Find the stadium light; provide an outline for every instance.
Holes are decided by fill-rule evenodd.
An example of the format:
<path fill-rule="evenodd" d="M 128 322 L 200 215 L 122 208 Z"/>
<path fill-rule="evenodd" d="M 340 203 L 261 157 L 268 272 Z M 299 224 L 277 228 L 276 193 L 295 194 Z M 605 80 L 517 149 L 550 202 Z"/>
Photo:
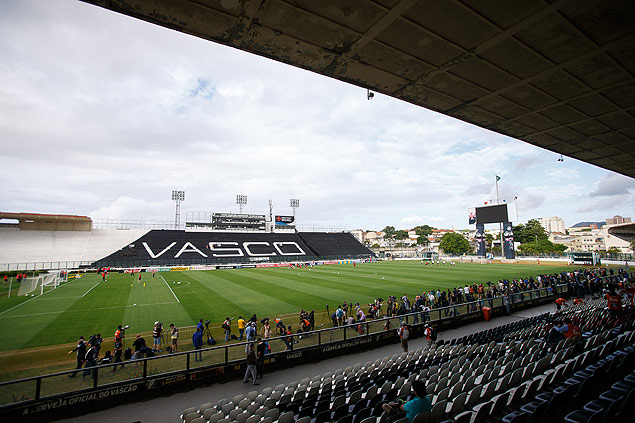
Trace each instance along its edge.
<path fill-rule="evenodd" d="M 240 214 L 244 213 L 243 212 L 243 207 L 246 203 L 247 205 L 247 195 L 236 195 L 236 204 L 239 205 Z"/>
<path fill-rule="evenodd" d="M 173 190 L 172 193 L 172 200 L 175 201 L 176 205 L 175 222 L 175 229 L 179 229 L 180 219 L 180 203 L 185 200 L 185 191 L 181 191 Z"/>
<path fill-rule="evenodd" d="M 293 216 L 295 217 L 296 212 L 296 208 L 300 207 L 299 206 L 299 199 L 290 199 L 290 206 L 293 210 Z"/>

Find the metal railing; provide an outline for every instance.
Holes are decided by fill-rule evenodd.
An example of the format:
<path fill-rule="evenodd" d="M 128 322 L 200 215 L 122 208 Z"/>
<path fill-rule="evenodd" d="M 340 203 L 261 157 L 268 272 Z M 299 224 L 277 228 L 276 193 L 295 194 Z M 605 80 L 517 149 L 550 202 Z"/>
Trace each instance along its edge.
<path fill-rule="evenodd" d="M 15 271 L 28 271 L 51 270 L 77 269 L 81 267 L 88 266 L 93 262 L 89 261 L 61 261 L 57 262 L 51 261 L 43 261 L 39 262 L 8 263 L 0 264 L 0 272 Z"/>
<path fill-rule="evenodd" d="M 66 394 L 80 393 L 118 384 L 144 381 L 160 376 L 185 373 L 243 362 L 246 357 L 247 342 L 243 342 L 134 360 L 60 372 L 0 383 L 0 408 Z M 461 316 L 478 316 L 481 312 L 482 307 L 487 306 L 493 309 L 506 307 L 504 296 L 486 299 L 423 311 L 419 311 L 394 317 L 386 317 L 335 327 L 320 329 L 309 332 L 280 336 L 266 339 L 271 347 L 273 357 L 286 351 L 297 349 L 311 348 L 392 331 L 403 321 L 413 325 L 437 322 Z M 533 300 L 554 297 L 551 288 L 540 288 L 512 294 L 508 298 L 508 302 L 511 306 Z M 557 291 L 567 290 L 567 284 L 557 286 Z M 386 330 L 386 321 L 390 321 L 390 329 Z"/>

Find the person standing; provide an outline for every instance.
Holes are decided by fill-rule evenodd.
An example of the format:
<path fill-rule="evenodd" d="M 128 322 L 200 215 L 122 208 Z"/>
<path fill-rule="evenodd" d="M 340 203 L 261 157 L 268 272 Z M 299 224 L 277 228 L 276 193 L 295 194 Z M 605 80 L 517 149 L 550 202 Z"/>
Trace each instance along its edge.
<path fill-rule="evenodd" d="M 113 366 L 113 372 L 115 372 L 117 368 L 116 362 L 117 363 L 123 362 L 122 358 L 123 350 L 123 343 L 121 338 L 117 339 L 118 338 L 115 338 L 114 349 L 114 358 L 113 362 L 115 363 L 115 366 Z"/>
<path fill-rule="evenodd" d="M 257 343 L 256 353 L 257 357 L 257 374 L 258 378 L 262 378 L 264 373 L 263 371 L 264 367 L 264 358 L 267 347 L 267 344 L 260 338 L 258 338 Z"/>
<path fill-rule="evenodd" d="M 255 323 L 251 322 L 247 325 L 246 332 L 246 341 L 250 343 L 255 341 L 256 339 L 256 332 Z M 247 348 L 246 351 L 247 353 Z"/>
<path fill-rule="evenodd" d="M 153 350 L 156 354 L 161 352 L 161 344 L 162 326 L 161 322 L 157 321 L 155 321 L 152 333 L 153 339 Z"/>
<path fill-rule="evenodd" d="M 622 304 L 621 297 L 616 293 L 614 288 L 612 286 L 609 291 L 605 297 L 607 300 L 607 305 L 612 318 L 617 319 L 621 313 L 622 309 Z"/>
<path fill-rule="evenodd" d="M 125 331 L 122 326 L 123 325 L 118 325 L 118 327 L 114 334 L 114 342 L 120 341 L 123 342 L 123 338 L 125 337 Z"/>
<path fill-rule="evenodd" d="M 428 347 L 431 347 L 432 343 L 434 342 L 433 337 L 435 336 L 433 328 L 426 324 L 425 326 L 424 335 L 426 336 L 427 344 L 428 342 Z"/>
<path fill-rule="evenodd" d="M 409 330 L 406 324 L 402 323 L 400 328 L 398 332 L 399 335 L 401 340 L 401 344 L 403 352 L 408 352 L 408 348 Z"/>
<path fill-rule="evenodd" d="M 77 353 L 77 365 L 76 370 L 80 370 L 85 362 L 86 356 L 86 344 L 83 336 L 80 336 L 76 347 L 72 350 L 67 353 L 72 355 L 73 351 Z M 76 376 L 76 372 L 69 375 L 70 378 L 74 378 Z"/>
<path fill-rule="evenodd" d="M 86 360 L 85 369 L 82 377 L 84 380 L 86 376 L 91 372 L 89 369 L 90 367 L 94 367 L 97 365 L 98 357 L 98 348 L 92 344 L 86 353 Z M 93 380 L 96 375 L 96 371 L 94 369 L 92 374 Z"/>
<path fill-rule="evenodd" d="M 245 330 L 245 321 L 242 316 L 239 316 L 238 320 L 237 321 L 237 327 L 239 331 L 239 336 L 238 341 L 242 341 L 244 336 Z"/>
<path fill-rule="evenodd" d="M 247 362 L 247 367 L 243 382 L 248 384 L 250 375 L 251 375 L 253 381 L 253 385 L 259 385 L 259 382 L 257 380 L 257 373 L 256 366 L 257 362 L 253 344 L 248 344 L 247 358 L 246 356 Z"/>
<path fill-rule="evenodd" d="M 225 342 L 227 342 L 230 340 L 231 326 L 231 319 L 228 317 L 227 316 L 223 324 L 222 325 L 223 330 L 224 328 L 225 338 Z"/>
<path fill-rule="evenodd" d="M 203 345 L 203 339 L 202 332 L 199 327 L 198 329 L 197 327 L 197 331 L 194 333 L 192 338 L 193 344 L 194 349 L 197 350 L 194 354 L 195 359 L 196 363 L 198 361 L 202 361 L 202 354 L 201 350 Z"/>
<path fill-rule="evenodd" d="M 269 319 L 266 319 L 263 324 L 262 328 L 261 329 L 262 334 L 265 339 L 271 337 L 272 331 L 270 324 Z"/>
<path fill-rule="evenodd" d="M 293 339 L 293 335 L 291 326 L 288 326 L 287 328 L 285 342 L 286 346 L 285 351 L 292 351 L 293 349 L 293 344 L 294 340 Z"/>
<path fill-rule="evenodd" d="M 178 328 L 172 323 L 170 326 L 171 334 L 172 352 L 175 353 L 177 352 L 178 337 L 179 335 Z M 202 328 L 201 330 L 201 335 L 202 333 Z"/>

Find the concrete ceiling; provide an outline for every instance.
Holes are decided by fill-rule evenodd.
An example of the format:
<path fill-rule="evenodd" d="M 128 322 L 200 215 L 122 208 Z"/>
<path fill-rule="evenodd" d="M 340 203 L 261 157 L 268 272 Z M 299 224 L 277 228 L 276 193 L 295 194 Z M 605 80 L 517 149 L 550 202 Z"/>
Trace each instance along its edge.
<path fill-rule="evenodd" d="M 635 2 L 630 0 L 221 0 L 82 0 L 108 9 L 179 31 L 286 63 L 382 93 L 524 141 L 631 177 L 635 176 Z"/>

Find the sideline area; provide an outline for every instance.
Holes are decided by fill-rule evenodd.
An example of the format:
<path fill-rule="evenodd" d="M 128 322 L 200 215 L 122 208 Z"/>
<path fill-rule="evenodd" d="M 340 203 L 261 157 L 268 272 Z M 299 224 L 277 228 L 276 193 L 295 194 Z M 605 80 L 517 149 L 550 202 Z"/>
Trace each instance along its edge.
<path fill-rule="evenodd" d="M 84 422 L 87 417 L 100 422 L 124 423 L 133 422 L 180 422 L 180 415 L 186 408 L 195 407 L 208 402 L 214 403 L 223 398 L 231 398 L 238 394 L 243 394 L 255 390 L 253 385 L 243 383 L 240 379 L 225 383 L 219 383 L 172 395 L 159 397 L 154 399 L 127 404 L 77 417 L 59 420 L 61 422 L 75 423 Z M 265 374 L 256 390 L 260 392 L 267 387 L 274 387 L 279 384 L 285 384 L 323 373 L 388 356 L 402 352 L 400 343 L 358 353 L 341 356 L 314 363 L 309 363 Z M 480 331 L 489 329 L 548 312 L 553 312 L 557 309 L 554 303 L 547 304 L 519 311 L 509 315 L 494 318 L 490 321 L 481 321 L 439 333 L 439 338 L 446 341 Z M 426 339 L 422 337 L 410 340 L 410 351 L 427 345 Z"/>

